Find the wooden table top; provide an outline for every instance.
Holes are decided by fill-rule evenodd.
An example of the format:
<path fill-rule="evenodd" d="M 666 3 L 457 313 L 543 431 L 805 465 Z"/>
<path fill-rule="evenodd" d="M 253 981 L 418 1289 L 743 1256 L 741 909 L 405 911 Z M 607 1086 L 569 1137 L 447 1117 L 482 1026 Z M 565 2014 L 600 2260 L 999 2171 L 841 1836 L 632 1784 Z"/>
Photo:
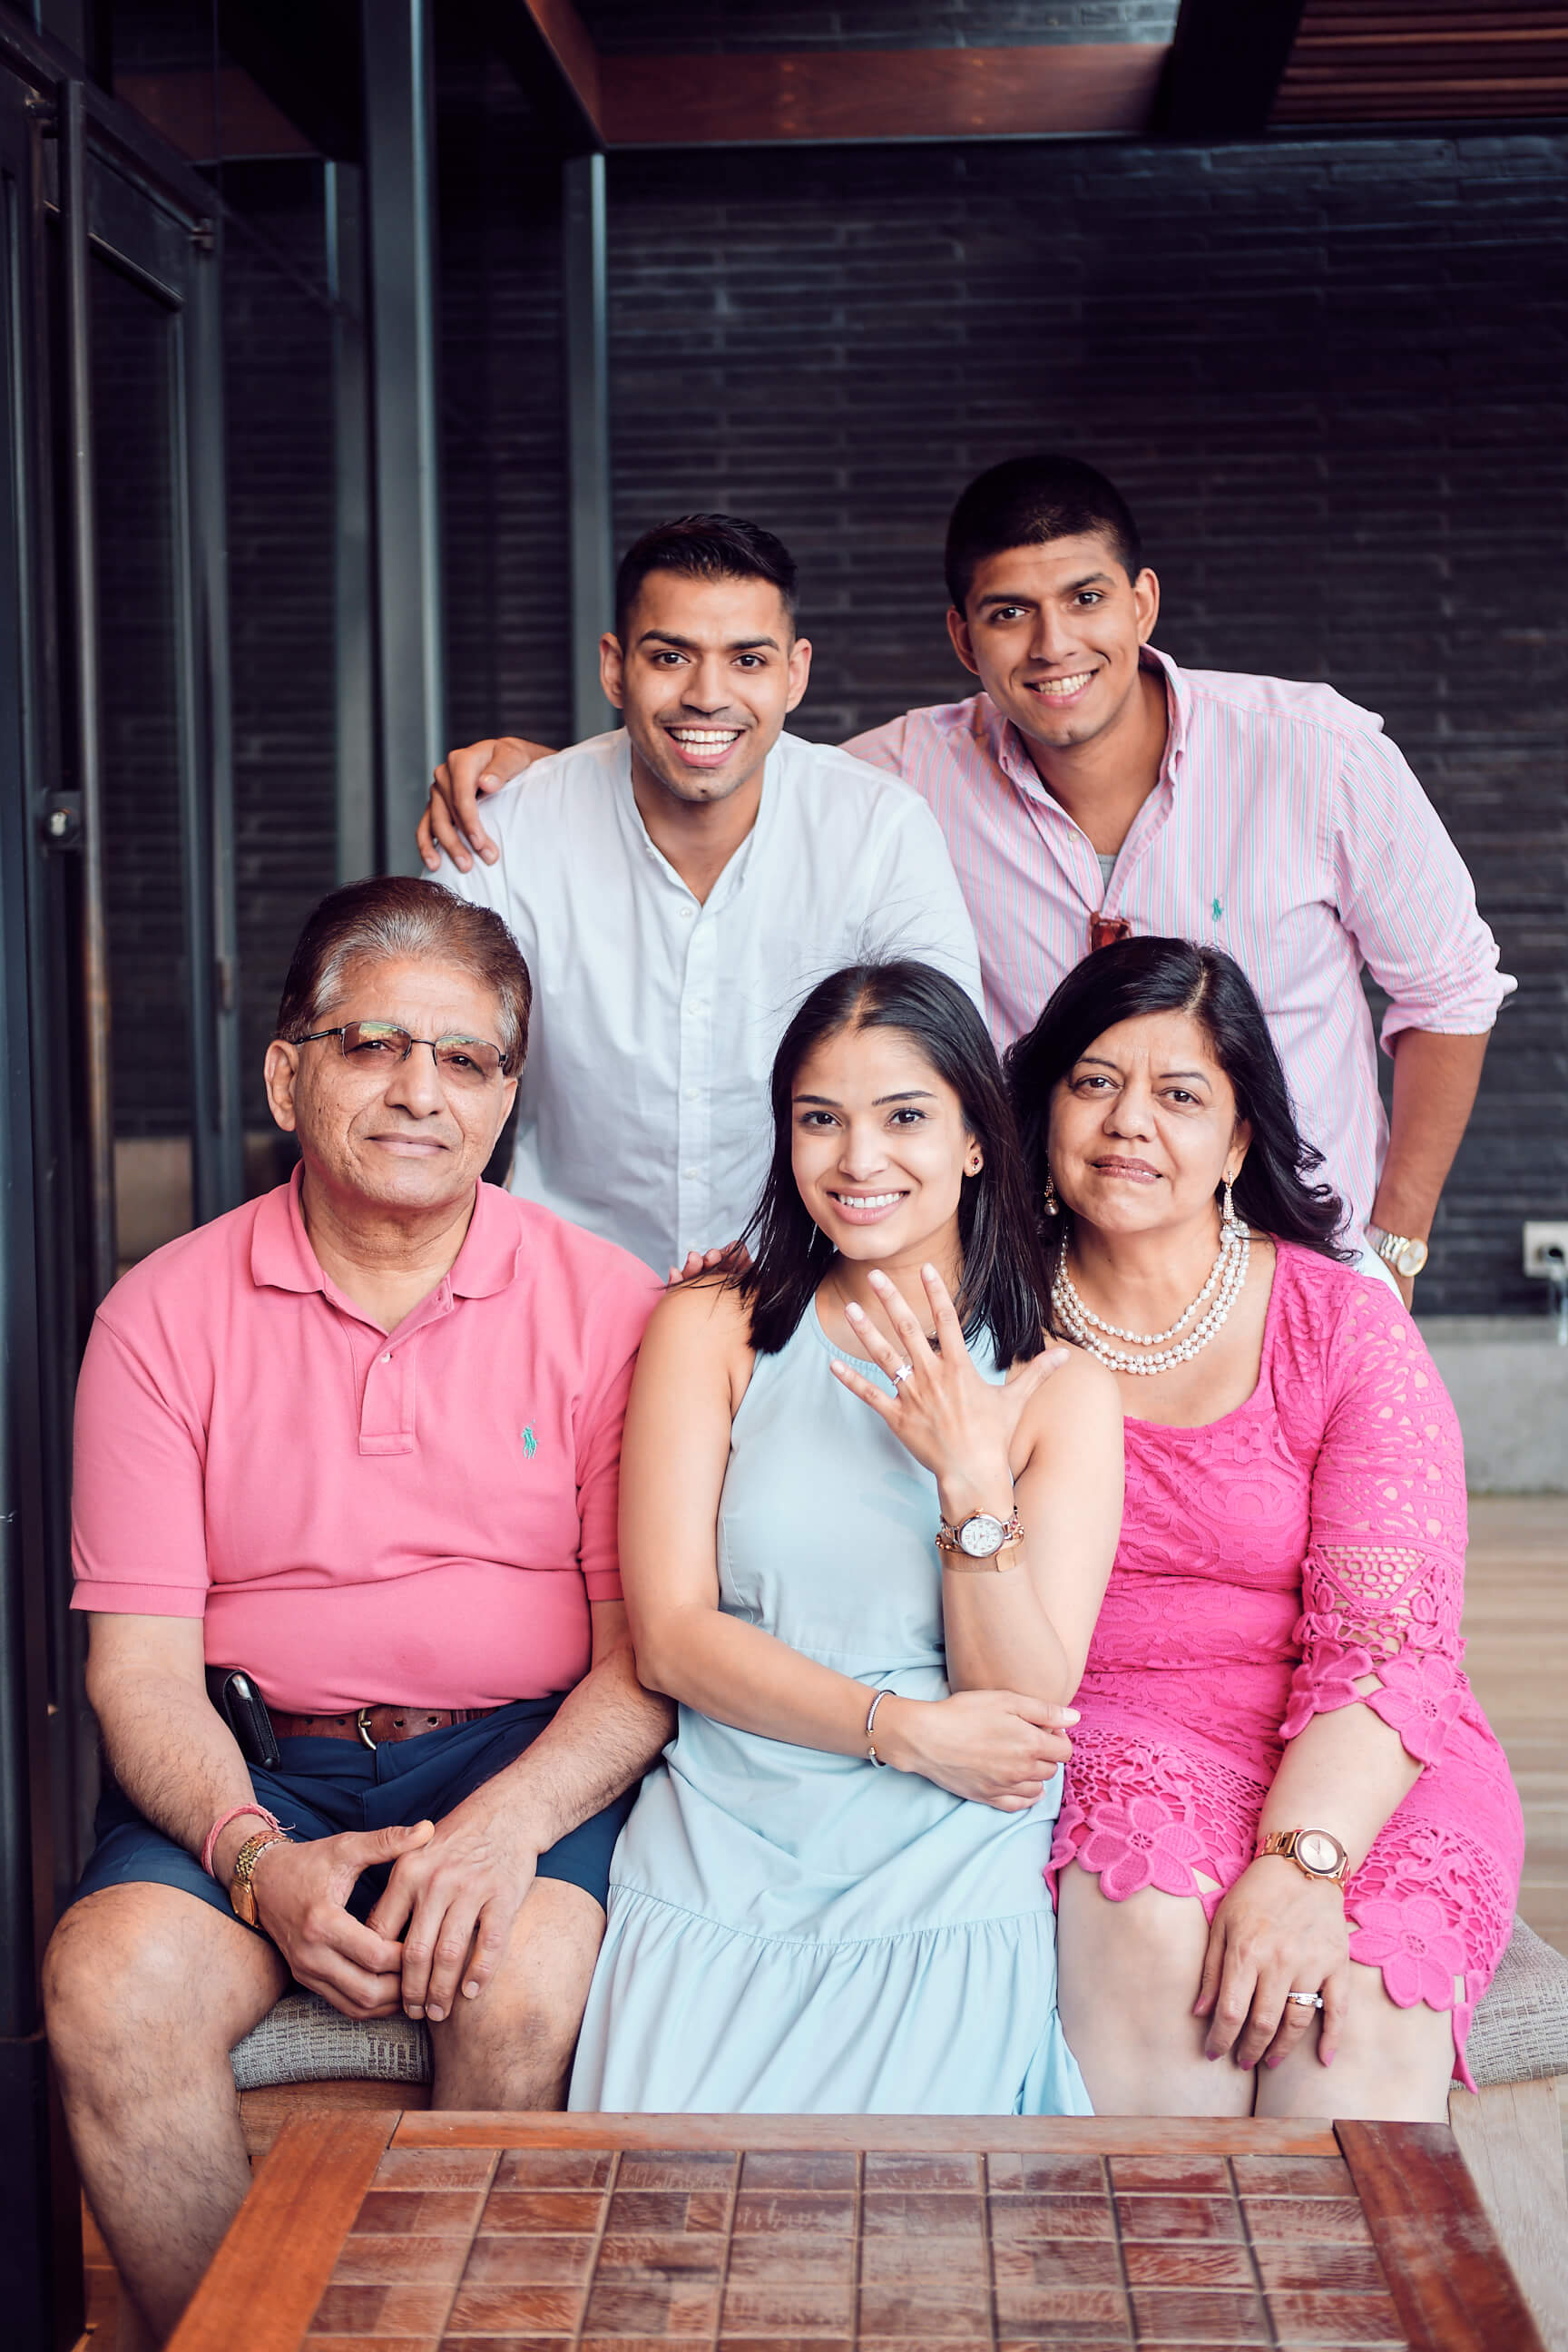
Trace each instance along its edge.
<path fill-rule="evenodd" d="M 994 2118 L 694 2117 L 318 2110 L 284 2128 L 175 2336 L 169 2352 L 1026 2352 L 1063 2343 L 1080 2352 L 1216 2352 L 1219 2347 L 1311 2347 L 1311 2352 L 1544 2352 L 1447 2127 L 1411 2125 Z"/>

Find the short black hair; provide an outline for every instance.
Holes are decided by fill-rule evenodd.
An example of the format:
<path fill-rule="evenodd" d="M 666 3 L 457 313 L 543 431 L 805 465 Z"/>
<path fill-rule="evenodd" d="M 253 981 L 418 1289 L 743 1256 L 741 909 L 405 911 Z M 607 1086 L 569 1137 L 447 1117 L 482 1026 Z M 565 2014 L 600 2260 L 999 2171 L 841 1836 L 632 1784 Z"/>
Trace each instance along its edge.
<path fill-rule="evenodd" d="M 710 581 L 759 578 L 776 587 L 793 625 L 796 609 L 796 565 L 787 550 L 777 537 L 752 522 L 718 513 L 692 513 L 656 525 L 633 542 L 620 561 L 616 582 L 615 628 L 625 652 L 627 617 L 646 578 L 656 571 L 671 572 L 689 578 Z"/>
<path fill-rule="evenodd" d="M 945 576 L 952 604 L 963 614 L 978 563 L 989 557 L 1020 546 L 1043 544 L 1057 539 L 1098 534 L 1108 541 L 1131 582 L 1144 566 L 1140 536 L 1130 507 L 1110 481 L 1082 460 L 1051 454 L 1007 459 L 977 477 L 961 494 L 949 523 L 944 557 Z"/>
<path fill-rule="evenodd" d="M 963 1180 L 958 1215 L 963 1266 L 957 1308 L 968 1341 L 987 1335 L 999 1369 L 1039 1355 L 1050 1327 L 1047 1280 L 1007 1091 L 995 1049 L 983 1018 L 965 992 L 945 973 L 913 960 L 888 960 L 847 966 L 819 983 L 804 1001 L 784 1032 L 772 1069 L 773 1156 L 762 1199 L 744 1234 L 752 1261 L 730 1280 L 750 1308 L 750 1340 L 759 1354 L 777 1353 L 789 1342 L 835 1257 L 834 1246 L 810 1216 L 793 1171 L 794 1088 L 800 1068 L 818 1045 L 846 1030 L 889 1028 L 902 1032 L 959 1097 L 965 1124 L 982 1150 L 983 1167 Z"/>
<path fill-rule="evenodd" d="M 1322 1165 L 1322 1153 L 1300 1135 L 1284 1072 L 1261 1005 L 1242 968 L 1224 950 L 1173 938 L 1140 936 L 1087 955 L 1059 983 L 1033 1030 L 1008 1049 L 1006 1069 L 1034 1195 L 1039 1200 L 1049 1178 L 1049 1125 L 1053 1093 L 1094 1040 L 1126 1020 L 1171 1012 L 1182 1012 L 1198 1023 L 1235 1093 L 1237 1117 L 1251 1125 L 1251 1140 L 1233 1190 L 1237 1211 L 1249 1224 L 1274 1237 L 1345 1263 L 1355 1255 L 1338 1242 L 1347 1218 L 1344 1206 L 1329 1185 L 1312 1181 Z"/>

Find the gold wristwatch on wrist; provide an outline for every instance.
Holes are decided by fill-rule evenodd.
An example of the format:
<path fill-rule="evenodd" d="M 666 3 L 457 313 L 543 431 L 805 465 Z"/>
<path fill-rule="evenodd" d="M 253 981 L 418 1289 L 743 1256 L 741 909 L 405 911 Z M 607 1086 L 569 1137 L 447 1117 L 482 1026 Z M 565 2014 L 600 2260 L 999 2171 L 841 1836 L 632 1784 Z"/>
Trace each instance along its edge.
<path fill-rule="evenodd" d="M 1343 1887 L 1351 1873 L 1350 1857 L 1342 1842 L 1327 1830 L 1304 1828 L 1269 1833 L 1259 1840 L 1255 1859 L 1274 1856 L 1289 1859 L 1309 1877 Z"/>
<path fill-rule="evenodd" d="M 234 1863 L 228 1895 L 234 1913 L 242 1923 L 253 1928 L 259 1928 L 252 1876 L 258 1859 L 267 1848 L 279 1843 L 292 1843 L 282 1831 L 266 1826 L 246 1840 L 239 1849 Z"/>
<path fill-rule="evenodd" d="M 942 1518 L 935 1538 L 938 1549 L 947 1556 L 951 1566 L 1002 1570 L 1005 1565 L 999 1555 L 1021 1543 L 1024 1533 L 1023 1523 L 1016 1506 L 1007 1521 L 983 1511 L 973 1512 L 954 1527 Z"/>
<path fill-rule="evenodd" d="M 1424 1270 L 1429 1256 L 1428 1244 L 1424 1240 L 1388 1233 L 1370 1223 L 1366 1229 L 1367 1239 L 1374 1253 L 1400 1277 L 1412 1280 Z"/>

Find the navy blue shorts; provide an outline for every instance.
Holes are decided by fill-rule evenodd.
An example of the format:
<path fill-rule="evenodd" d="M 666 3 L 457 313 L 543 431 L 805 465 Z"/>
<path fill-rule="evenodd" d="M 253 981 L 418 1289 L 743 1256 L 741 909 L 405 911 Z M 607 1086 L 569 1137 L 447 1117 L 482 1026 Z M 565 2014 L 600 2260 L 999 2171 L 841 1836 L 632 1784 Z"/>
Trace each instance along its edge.
<path fill-rule="evenodd" d="M 514 1703 L 479 1721 L 447 1727 L 371 1750 L 359 1741 L 304 1737 L 279 1739 L 279 1768 L 249 1767 L 255 1798 L 301 1840 L 440 1819 L 510 1764 L 550 1725 L 562 1701 L 551 1698 Z M 72 1900 L 116 1885 L 152 1883 L 175 1886 L 232 1916 L 226 1887 L 205 1874 L 195 1857 L 146 1821 L 111 1781 L 100 1796 L 96 1821 L 97 1843 Z M 537 1875 L 575 1884 L 605 1906 L 612 1851 L 637 1793 L 636 1786 L 538 1857 Z M 385 1885 L 390 1871 L 384 1865 L 363 1874 L 350 1900 L 349 1910 L 363 1921 Z"/>

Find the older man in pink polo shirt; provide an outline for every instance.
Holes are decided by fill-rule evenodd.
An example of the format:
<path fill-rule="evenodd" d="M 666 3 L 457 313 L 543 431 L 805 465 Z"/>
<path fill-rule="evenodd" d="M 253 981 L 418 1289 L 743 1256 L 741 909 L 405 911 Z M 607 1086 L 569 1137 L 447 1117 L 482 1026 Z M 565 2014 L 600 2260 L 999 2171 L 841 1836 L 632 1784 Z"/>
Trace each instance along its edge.
<path fill-rule="evenodd" d="M 1386 1270 L 1409 1303 L 1444 1182 L 1472 1109 L 1490 1026 L 1510 989 L 1462 860 L 1380 719 L 1324 685 L 1184 669 L 1151 646 L 1161 598 L 1127 503 L 1105 477 L 1074 458 L 1041 455 L 1006 461 L 971 482 L 953 510 L 945 551 L 951 642 L 983 690 L 959 703 L 910 711 L 843 747 L 910 784 L 937 815 L 976 933 L 989 1021 L 1001 1046 L 1032 1027 L 1056 985 L 1092 948 L 1130 933 L 1181 937 L 1225 949 L 1240 961 L 1266 1009 L 1304 1137 L 1318 1149 L 1371 1271 Z M 539 755 L 539 747 L 506 738 L 452 752 L 438 772 L 420 837 L 426 851 L 494 859 L 479 804 Z M 1374 1034 L 1360 980 L 1363 966 L 1389 994 L 1381 1039 L 1394 1059 L 1392 1126 L 1379 1101 Z"/>
<path fill-rule="evenodd" d="M 156 1253 L 117 1284 L 98 1314 L 79 1387 L 75 1503 L 76 1606 L 91 1613 L 89 1685 L 110 1769 L 96 1849 L 46 1964 L 49 2032 L 80 2169 L 126 2288 L 159 2341 L 172 2327 L 248 2186 L 227 2053 L 294 1979 L 362 2019 L 404 2011 L 430 2023 L 437 2106 L 559 2106 L 603 1926 L 610 1853 L 636 1781 L 668 1734 L 668 1710 L 637 1685 L 620 1595 L 616 1539 L 620 1432 L 633 1361 L 659 1285 L 627 1253 L 479 1180 L 512 1102 L 527 1041 L 530 975 L 501 919 L 422 882 L 381 878 L 335 893 L 312 915 L 293 959 L 266 1069 L 273 1115 L 301 1149 L 295 1181 Z M 240 1671 L 267 1714 L 219 1713 L 223 1669 Z"/>

